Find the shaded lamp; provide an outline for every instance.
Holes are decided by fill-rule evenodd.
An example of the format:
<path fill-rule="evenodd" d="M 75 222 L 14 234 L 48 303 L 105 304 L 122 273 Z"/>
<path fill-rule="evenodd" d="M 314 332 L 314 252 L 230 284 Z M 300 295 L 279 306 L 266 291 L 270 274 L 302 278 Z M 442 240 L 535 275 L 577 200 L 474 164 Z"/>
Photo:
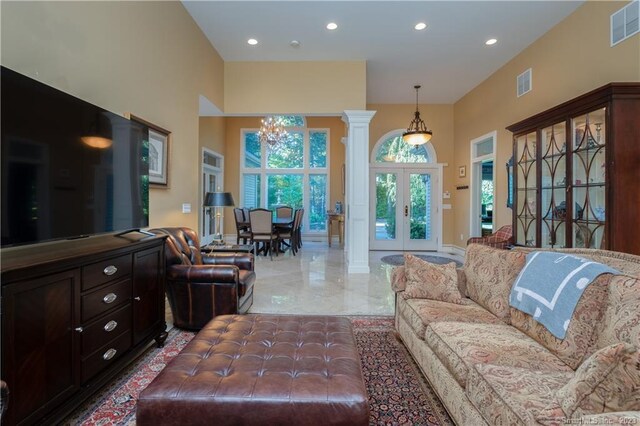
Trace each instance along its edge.
<path fill-rule="evenodd" d="M 414 117 L 406 131 L 402 134 L 402 138 L 405 143 L 415 146 L 424 144 L 430 141 L 432 136 L 432 131 L 427 129 L 426 125 L 420 117 L 420 114 L 418 106 L 418 92 L 421 87 L 420 85 L 415 85 L 414 87 L 416 91 L 416 110 L 414 114 Z"/>
<path fill-rule="evenodd" d="M 86 134 L 81 137 L 82 142 L 86 145 L 93 148 L 102 149 L 109 148 L 113 144 L 111 122 L 109 118 L 105 116 L 103 112 L 97 112 L 95 120 L 91 124 L 90 128 Z"/>
<path fill-rule="evenodd" d="M 209 192 L 205 194 L 204 207 L 209 208 L 215 208 L 214 243 L 215 244 L 224 244 L 224 242 L 220 227 L 223 207 L 232 207 L 236 205 L 230 192 Z"/>

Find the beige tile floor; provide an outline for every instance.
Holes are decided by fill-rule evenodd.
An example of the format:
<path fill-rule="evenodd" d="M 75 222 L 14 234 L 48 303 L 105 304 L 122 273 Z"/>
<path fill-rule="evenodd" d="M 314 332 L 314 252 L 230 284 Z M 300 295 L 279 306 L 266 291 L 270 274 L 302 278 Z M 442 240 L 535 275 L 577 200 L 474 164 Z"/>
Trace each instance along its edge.
<path fill-rule="evenodd" d="M 371 251 L 369 254 L 371 274 L 347 274 L 346 255 L 342 247 L 334 245 L 330 247 L 324 242 L 304 242 L 303 248 L 293 257 L 289 251 L 274 258 L 272 262 L 269 257 L 259 256 L 256 260 L 256 281 L 254 291 L 254 303 L 249 312 L 254 313 L 318 314 L 335 315 L 394 315 L 394 294 L 390 288 L 389 277 L 392 267 L 380 261 L 383 256 L 400 252 Z M 440 256 L 463 260 L 460 257 L 444 253 L 430 253 Z"/>

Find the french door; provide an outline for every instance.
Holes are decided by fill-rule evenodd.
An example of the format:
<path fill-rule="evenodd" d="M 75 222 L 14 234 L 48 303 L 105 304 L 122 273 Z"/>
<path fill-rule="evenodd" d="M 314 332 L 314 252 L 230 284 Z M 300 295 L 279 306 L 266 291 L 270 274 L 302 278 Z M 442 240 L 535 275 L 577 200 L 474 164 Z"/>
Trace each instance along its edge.
<path fill-rule="evenodd" d="M 202 153 L 202 199 L 204 203 L 206 193 L 223 191 L 224 158 L 219 154 L 213 151 L 203 148 Z M 208 244 L 213 241 L 215 232 L 215 208 L 208 208 L 203 206 L 201 217 L 201 233 L 200 238 L 201 244 Z M 221 220 L 221 229 L 224 223 Z M 222 229 L 219 231 L 224 234 Z"/>
<path fill-rule="evenodd" d="M 373 205 L 371 211 L 370 223 L 372 228 L 370 234 L 370 249 L 375 250 L 437 250 L 440 230 L 439 215 L 440 202 L 438 181 L 439 177 L 438 167 L 406 168 L 372 168 L 370 173 L 371 179 L 371 198 Z"/>

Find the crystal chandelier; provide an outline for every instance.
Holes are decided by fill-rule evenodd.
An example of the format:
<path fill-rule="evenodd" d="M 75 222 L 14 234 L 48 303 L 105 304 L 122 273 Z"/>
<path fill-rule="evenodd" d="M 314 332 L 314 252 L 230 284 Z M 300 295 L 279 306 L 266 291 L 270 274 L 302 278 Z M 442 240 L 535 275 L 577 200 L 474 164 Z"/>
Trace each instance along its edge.
<path fill-rule="evenodd" d="M 258 132 L 259 139 L 260 143 L 265 144 L 271 151 L 275 151 L 279 149 L 282 143 L 286 141 L 288 135 L 283 122 L 280 118 L 269 116 L 261 120 L 261 127 Z"/>
<path fill-rule="evenodd" d="M 421 145 L 429 142 L 432 136 L 432 131 L 428 130 L 424 122 L 420 117 L 420 113 L 418 109 L 418 92 L 421 87 L 420 85 L 415 85 L 416 93 L 416 110 L 414 114 L 414 119 L 411 121 L 409 126 L 402 136 L 404 142 L 414 146 Z"/>

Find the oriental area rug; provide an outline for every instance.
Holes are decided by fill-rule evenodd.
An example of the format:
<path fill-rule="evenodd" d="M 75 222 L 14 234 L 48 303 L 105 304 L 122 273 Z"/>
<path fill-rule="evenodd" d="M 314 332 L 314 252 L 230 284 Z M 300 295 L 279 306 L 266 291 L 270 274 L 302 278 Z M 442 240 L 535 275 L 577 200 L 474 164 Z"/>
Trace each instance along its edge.
<path fill-rule="evenodd" d="M 404 346 L 397 338 L 392 317 L 350 316 L 362 362 L 364 379 L 369 397 L 370 417 L 370 425 L 454 425 L 445 409 Z M 149 350 L 116 379 L 102 390 L 88 402 L 65 420 L 64 425 L 108 426 L 113 425 L 135 425 L 135 407 L 139 393 L 150 383 L 172 358 L 176 356 L 194 336 L 193 332 L 182 331 L 174 328 L 170 332 L 164 348 L 153 348 Z"/>

